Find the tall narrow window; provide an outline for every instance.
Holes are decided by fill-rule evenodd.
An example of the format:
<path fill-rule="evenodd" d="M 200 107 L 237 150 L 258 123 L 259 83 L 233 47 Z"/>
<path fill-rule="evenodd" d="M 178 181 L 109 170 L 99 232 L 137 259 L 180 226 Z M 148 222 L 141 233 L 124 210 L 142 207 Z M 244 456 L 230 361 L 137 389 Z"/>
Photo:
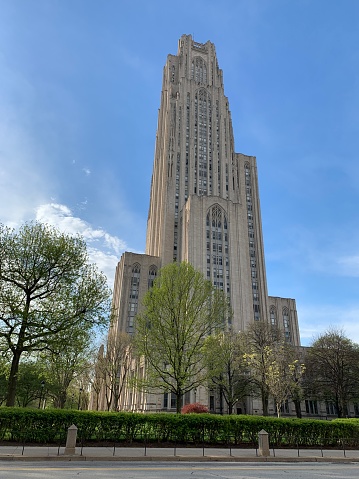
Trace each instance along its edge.
<path fill-rule="evenodd" d="M 153 265 L 149 268 L 148 279 L 148 289 L 150 289 L 152 287 L 157 274 L 157 267 Z"/>
<path fill-rule="evenodd" d="M 129 296 L 128 309 L 127 332 L 131 335 L 134 331 L 134 319 L 137 313 L 138 309 L 139 286 L 140 284 L 140 265 L 136 262 L 132 267 L 130 287 L 130 292 Z"/>
<path fill-rule="evenodd" d="M 271 306 L 270 309 L 270 321 L 273 326 L 277 325 L 276 310 L 277 309 L 273 306 Z"/>
<path fill-rule="evenodd" d="M 211 98 L 206 89 L 200 89 L 195 93 L 194 110 L 194 194 L 203 195 L 211 194 L 212 190 L 212 109 Z"/>
<path fill-rule="evenodd" d="M 292 342 L 291 331 L 289 315 L 289 312 L 287 308 L 283 308 L 283 324 L 285 340 L 288 342 Z"/>
<path fill-rule="evenodd" d="M 230 296 L 230 267 L 229 254 L 228 223 L 225 211 L 217 204 L 215 204 L 208 210 L 206 218 L 206 238 L 207 270 L 207 278 L 212 280 L 215 287 L 227 292 L 228 296 Z"/>
<path fill-rule="evenodd" d="M 192 62 L 191 71 L 191 78 L 195 80 L 198 83 L 202 83 L 207 84 L 207 66 L 205 61 L 200 57 L 195 57 Z"/>
<path fill-rule="evenodd" d="M 253 281 L 253 278 L 258 278 L 257 264 L 256 255 L 256 242 L 254 224 L 253 219 L 253 205 L 252 198 L 251 177 L 250 166 L 247 162 L 244 167 L 245 176 L 246 194 L 247 219 L 248 229 L 248 243 L 249 249 L 250 261 L 252 284 L 252 296 L 253 302 L 254 320 L 260 320 L 260 311 L 259 288 L 258 281 Z"/>

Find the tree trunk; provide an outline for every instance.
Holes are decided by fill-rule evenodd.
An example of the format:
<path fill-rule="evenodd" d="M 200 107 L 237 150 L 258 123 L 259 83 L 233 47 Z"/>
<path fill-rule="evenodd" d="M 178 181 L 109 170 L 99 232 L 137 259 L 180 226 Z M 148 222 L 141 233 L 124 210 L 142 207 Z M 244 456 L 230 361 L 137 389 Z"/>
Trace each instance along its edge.
<path fill-rule="evenodd" d="M 263 416 L 268 416 L 268 395 L 265 390 L 266 389 L 262 388 L 261 393 L 262 400 Z"/>
<path fill-rule="evenodd" d="M 59 409 L 64 409 L 66 402 L 67 396 L 67 392 L 65 391 L 61 391 L 59 394 L 58 401 L 58 405 Z"/>
<path fill-rule="evenodd" d="M 340 403 L 338 399 L 335 401 L 337 412 L 337 414 L 338 418 L 342 418 L 343 417 L 341 404 Z"/>
<path fill-rule="evenodd" d="M 296 414 L 297 418 L 302 418 L 301 405 L 301 403 L 299 399 L 293 399 L 293 400 L 295 407 Z"/>
<path fill-rule="evenodd" d="M 180 414 L 182 406 L 182 402 L 183 394 L 181 390 L 180 392 L 176 392 L 176 413 L 179 414 Z"/>
<path fill-rule="evenodd" d="M 219 388 L 219 394 L 220 410 L 220 415 L 223 415 L 223 389 L 221 385 Z"/>
<path fill-rule="evenodd" d="M 16 351 L 15 351 L 13 356 L 10 373 L 8 383 L 8 390 L 7 395 L 6 406 L 12 407 L 15 406 L 15 401 L 17 382 L 17 378 L 21 353 L 22 352 Z"/>
<path fill-rule="evenodd" d="M 176 392 L 176 412 L 177 414 L 181 413 L 181 407 L 183 394 L 180 392 Z"/>

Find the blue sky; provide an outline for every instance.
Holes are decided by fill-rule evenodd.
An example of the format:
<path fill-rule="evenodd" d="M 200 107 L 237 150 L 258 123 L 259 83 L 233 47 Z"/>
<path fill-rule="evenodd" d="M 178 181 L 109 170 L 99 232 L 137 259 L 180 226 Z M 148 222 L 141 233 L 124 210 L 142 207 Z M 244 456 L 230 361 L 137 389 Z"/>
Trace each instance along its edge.
<path fill-rule="evenodd" d="M 236 151 L 257 157 L 269 295 L 296 298 L 303 345 L 330 327 L 342 328 L 349 337 L 359 343 L 359 2 L 355 0 L 205 0 L 180 2 L 133 0 L 0 0 L 0 222 L 14 226 L 34 218 L 53 224 L 71 233 L 80 232 L 87 239 L 91 257 L 107 275 L 112 286 L 116 264 L 123 250 L 143 252 L 156 128 L 163 69 L 168 53 L 176 54 L 178 39 L 183 33 L 192 34 L 197 42 L 214 41 L 232 114 Z"/>

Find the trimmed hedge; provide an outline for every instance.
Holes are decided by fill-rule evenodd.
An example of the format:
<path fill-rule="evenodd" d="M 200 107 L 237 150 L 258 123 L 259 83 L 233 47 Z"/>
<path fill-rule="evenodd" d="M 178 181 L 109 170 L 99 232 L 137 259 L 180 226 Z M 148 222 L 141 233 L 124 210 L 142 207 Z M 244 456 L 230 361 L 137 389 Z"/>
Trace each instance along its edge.
<path fill-rule="evenodd" d="M 42 410 L 0 407 L 0 440 L 26 443 L 65 444 L 68 426 L 75 424 L 78 428 L 78 439 L 84 443 L 114 442 L 129 445 L 133 443 L 161 444 L 222 445 L 257 446 L 258 432 L 263 429 L 269 433 L 270 446 L 281 447 L 339 447 L 344 440 L 345 446 L 359 447 L 359 419 L 341 419 L 330 421 L 308 419 L 282 418 L 255 416 L 221 416 L 209 414 L 191 414 L 149 413 L 145 414 L 123 412 L 117 413 L 89 411 L 61 410 Z"/>

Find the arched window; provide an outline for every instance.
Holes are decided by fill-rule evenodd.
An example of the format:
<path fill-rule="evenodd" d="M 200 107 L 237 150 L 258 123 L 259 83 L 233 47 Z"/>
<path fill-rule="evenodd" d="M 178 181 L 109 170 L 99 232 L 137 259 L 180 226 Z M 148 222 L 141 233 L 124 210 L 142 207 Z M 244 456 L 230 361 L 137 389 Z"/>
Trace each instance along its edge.
<path fill-rule="evenodd" d="M 137 313 L 138 309 L 139 286 L 140 282 L 140 276 L 141 268 L 139 263 L 134 263 L 132 266 L 131 277 L 129 298 L 128 307 L 127 333 L 132 334 L 134 331 L 134 319 Z"/>
<path fill-rule="evenodd" d="M 270 309 L 270 322 L 273 326 L 277 325 L 276 308 L 273 306 L 271 306 Z"/>
<path fill-rule="evenodd" d="M 206 251 L 207 279 L 212 281 L 215 287 L 224 291 L 230 296 L 230 269 L 229 252 L 228 227 L 226 213 L 217 203 L 208 210 L 206 218 Z"/>
<path fill-rule="evenodd" d="M 150 289 L 153 285 L 155 279 L 157 275 L 157 267 L 153 265 L 151 267 L 150 265 L 148 276 L 148 289 Z"/>

